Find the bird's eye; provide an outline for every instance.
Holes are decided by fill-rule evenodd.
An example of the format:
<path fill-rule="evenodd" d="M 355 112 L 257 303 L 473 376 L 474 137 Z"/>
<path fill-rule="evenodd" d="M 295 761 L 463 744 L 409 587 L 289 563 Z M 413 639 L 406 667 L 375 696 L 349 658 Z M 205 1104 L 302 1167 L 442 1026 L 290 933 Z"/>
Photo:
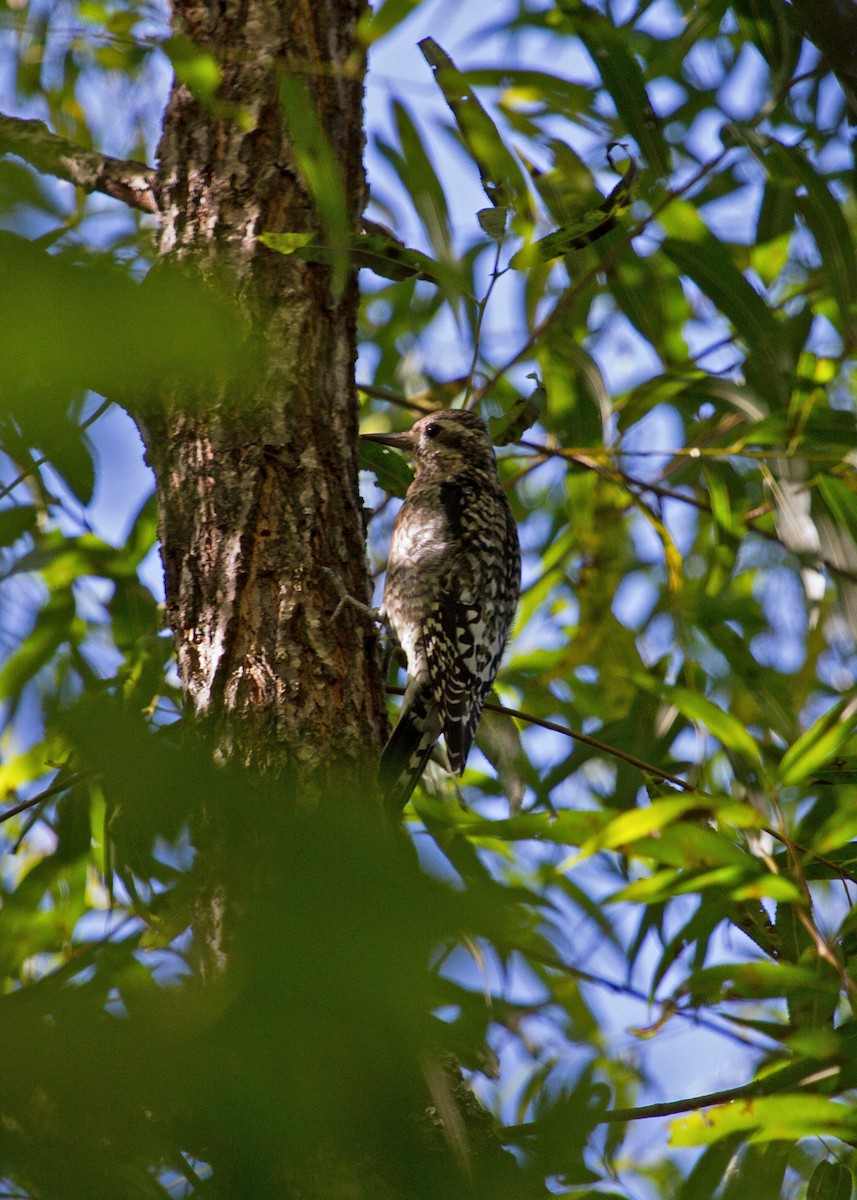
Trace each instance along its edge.
<path fill-rule="evenodd" d="M 441 429 L 440 424 L 433 422 L 428 425 L 425 431 L 427 437 L 433 439 L 439 436 Z"/>

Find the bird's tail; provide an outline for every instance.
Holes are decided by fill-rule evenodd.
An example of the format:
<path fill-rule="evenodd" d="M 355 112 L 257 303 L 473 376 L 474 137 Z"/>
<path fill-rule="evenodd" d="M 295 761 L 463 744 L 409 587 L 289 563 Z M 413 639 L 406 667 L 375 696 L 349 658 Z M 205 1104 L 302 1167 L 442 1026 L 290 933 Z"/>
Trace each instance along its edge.
<path fill-rule="evenodd" d="M 411 680 L 406 691 L 398 722 L 382 753 L 379 769 L 379 781 L 385 809 L 392 819 L 396 820 L 408 801 L 422 775 L 440 732 L 440 724 L 435 703 L 426 681 Z"/>

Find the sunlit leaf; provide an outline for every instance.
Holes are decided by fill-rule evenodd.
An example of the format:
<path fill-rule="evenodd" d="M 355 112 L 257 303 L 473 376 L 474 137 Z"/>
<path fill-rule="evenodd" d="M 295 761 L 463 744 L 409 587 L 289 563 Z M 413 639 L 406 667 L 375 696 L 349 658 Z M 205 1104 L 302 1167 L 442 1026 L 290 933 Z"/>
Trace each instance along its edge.
<path fill-rule="evenodd" d="M 687 718 L 702 725 L 727 748 L 733 750 L 754 764 L 761 765 L 761 753 L 755 740 L 738 719 L 706 697 L 682 687 L 671 687 L 659 683 L 648 676 L 638 675 L 634 677 L 640 686 L 652 691 L 674 705 Z"/>
<path fill-rule="evenodd" d="M 797 783 L 818 770 L 826 763 L 835 757 L 837 752 L 853 735 L 850 720 L 855 708 L 854 702 L 844 699 L 836 703 L 812 724 L 785 752 L 780 763 L 780 777 L 784 786 Z"/>
<path fill-rule="evenodd" d="M 680 1146 L 709 1145 L 721 1138 L 737 1131 L 745 1132 L 753 1141 L 765 1141 L 813 1136 L 832 1136 L 850 1140 L 857 1129 L 857 1117 L 851 1107 L 822 1096 L 803 1093 L 790 1095 L 757 1097 L 739 1100 L 676 1119 L 672 1124 L 670 1138 L 673 1145 Z"/>

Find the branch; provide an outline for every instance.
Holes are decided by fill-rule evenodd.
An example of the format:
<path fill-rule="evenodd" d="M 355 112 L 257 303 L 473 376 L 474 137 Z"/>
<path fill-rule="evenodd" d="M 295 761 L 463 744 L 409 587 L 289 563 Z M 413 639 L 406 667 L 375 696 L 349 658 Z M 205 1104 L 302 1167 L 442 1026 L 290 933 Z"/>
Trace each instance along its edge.
<path fill-rule="evenodd" d="M 69 182 L 89 193 L 101 192 L 142 211 L 155 214 L 159 211 L 154 189 L 155 170 L 142 163 L 122 160 L 87 149 L 52 133 L 44 122 L 0 115 L 0 154 L 16 154 L 41 172 Z"/>
<path fill-rule="evenodd" d="M 691 784 L 677 776 L 670 774 L 658 767 L 584 733 L 572 730 L 568 727 L 517 709 L 493 702 L 485 702 L 484 710 L 495 712 L 558 733 L 595 749 L 604 754 L 624 761 L 646 773 L 672 784 L 679 789 L 688 792 L 695 790 Z M 392 695 L 404 695 L 406 689 L 395 685 L 388 685 L 386 691 Z"/>
<path fill-rule="evenodd" d="M 69 790 L 74 784 L 87 777 L 88 773 L 76 773 L 59 780 L 33 797 L 18 803 L 0 813 L 0 824 L 5 821 L 44 802 L 53 796 Z"/>
<path fill-rule="evenodd" d="M 679 777 L 668 773 L 652 764 L 607 744 L 589 735 L 571 729 L 565 726 L 501 704 L 486 702 L 484 708 L 564 735 L 576 741 L 589 746 L 607 755 L 624 761 L 646 773 L 672 784 L 683 791 L 694 791 L 692 785 Z"/>
<path fill-rule="evenodd" d="M 835 1064 L 816 1070 L 804 1061 L 780 1068 L 761 1080 L 698 1096 L 630 1108 L 607 1110 L 598 1119 L 598 1123 L 613 1123 L 670 1116 L 736 1101 L 787 1093 L 794 1088 L 810 1088 L 814 1084 L 839 1076 L 841 1072 L 840 1064 Z"/>

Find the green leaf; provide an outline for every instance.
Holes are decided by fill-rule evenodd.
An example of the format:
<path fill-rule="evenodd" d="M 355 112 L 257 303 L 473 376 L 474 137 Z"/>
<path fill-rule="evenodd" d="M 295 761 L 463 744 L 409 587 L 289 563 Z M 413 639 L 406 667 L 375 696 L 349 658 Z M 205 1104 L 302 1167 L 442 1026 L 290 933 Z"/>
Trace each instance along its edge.
<path fill-rule="evenodd" d="M 25 534 L 34 532 L 38 519 L 38 511 L 33 505 L 14 505 L 0 510 L 0 546 L 7 547 L 12 545 L 17 539 Z"/>
<path fill-rule="evenodd" d="M 489 432 L 493 443 L 498 446 L 504 446 L 519 441 L 525 432 L 538 421 L 546 401 L 546 391 L 535 376 L 537 382 L 532 392 L 527 397 L 519 397 L 503 415 L 490 418 L 488 422 Z"/>
<path fill-rule="evenodd" d="M 371 471 L 375 474 L 380 488 L 398 497 L 403 498 L 413 480 L 413 471 L 401 454 L 391 448 L 372 442 L 361 440 L 359 444 L 359 468 Z"/>
<path fill-rule="evenodd" d="M 546 410 L 552 413 L 556 426 L 567 439 L 565 445 L 599 446 L 603 445 L 612 407 L 609 391 L 598 363 L 578 341 L 570 319 L 553 321 L 536 348 L 540 373 L 547 396 Z"/>
<path fill-rule="evenodd" d="M 647 675 L 636 673 L 633 680 L 640 686 L 659 695 L 667 702 L 674 705 L 688 719 L 703 726 L 727 748 L 735 752 L 755 765 L 760 767 L 762 760 L 760 750 L 755 740 L 738 718 L 725 711 L 707 697 L 683 688 L 662 683 Z"/>
<path fill-rule="evenodd" d="M 690 315 L 690 309 L 682 289 L 677 273 L 668 260 L 657 254 L 646 257 L 625 254 L 608 276 L 608 285 L 615 300 L 627 317 L 665 362 L 684 362 L 687 358 L 687 346 L 681 331 Z"/>
<path fill-rule="evenodd" d="M 691 1172 L 681 1184 L 673 1200 L 713 1200 L 714 1195 L 728 1175 L 728 1169 L 742 1140 L 741 1132 L 736 1132 L 731 1135 L 727 1135 L 706 1149 L 698 1159 Z"/>
<path fill-rule="evenodd" d="M 366 8 L 361 16 L 358 25 L 357 36 L 362 46 L 369 47 L 388 34 L 409 17 L 418 6 L 421 0 L 384 0 L 372 8 Z"/>
<path fill-rule="evenodd" d="M 696 1003 L 709 1003 L 720 1000 L 767 999 L 787 997 L 792 992 L 807 988 L 818 994 L 834 997 L 838 994 L 838 980 L 832 971 L 826 976 L 819 975 L 819 971 L 785 962 L 756 961 L 748 963 L 725 964 L 703 968 L 697 971 L 682 985 L 681 993 L 690 995 Z"/>
<path fill-rule="evenodd" d="M 821 1161 L 815 1168 L 807 1186 L 806 1200 L 851 1200 L 854 1186 L 854 1176 L 845 1164 L 838 1162 Z"/>
<path fill-rule="evenodd" d="M 851 486 L 842 479 L 822 472 L 816 479 L 816 489 L 837 525 L 841 526 L 853 542 L 857 543 L 857 495 Z"/>
<path fill-rule="evenodd" d="M 50 661 L 61 646 L 78 635 L 75 629 L 75 604 L 70 592 L 61 592 L 51 597 L 40 613 L 33 629 L 20 645 L 5 661 L 0 669 L 0 698 L 7 698 L 15 704 L 20 700 L 23 687 Z"/>
<path fill-rule="evenodd" d="M 199 99 L 208 104 L 212 103 L 222 80 L 222 71 L 215 58 L 209 53 L 200 49 L 192 40 L 184 36 L 169 37 L 160 42 L 160 47 L 169 59 L 177 78 Z"/>
<path fill-rule="evenodd" d="M 512 208 L 519 213 L 529 215 L 530 205 L 528 189 L 519 164 L 506 146 L 495 124 L 482 106 L 463 74 L 433 38 L 422 38 L 418 44 L 451 110 L 464 143 L 478 169 L 485 193 L 494 206 Z"/>
<path fill-rule="evenodd" d="M 795 187 L 806 190 L 797 199 L 798 206 L 810 229 L 823 261 L 825 280 L 838 307 L 842 330 L 853 337 L 855 329 L 855 305 L 857 301 L 857 252 L 850 227 L 843 213 L 841 201 L 832 192 L 828 183 L 816 170 L 799 146 L 787 146 L 771 139 L 763 160 L 772 177 L 781 183 L 785 179 L 790 179 Z"/>
<path fill-rule="evenodd" d="M 65 420 L 72 395 L 87 388 L 112 397 L 138 396 L 142 379 L 153 394 L 166 379 L 202 383 L 216 379 L 218 387 L 237 370 L 242 354 L 241 323 L 232 302 L 182 268 L 165 261 L 140 285 L 125 270 L 97 258 L 87 262 L 68 261 L 64 255 L 50 255 L 25 240 L 0 231 L 0 305 L 4 313 L 0 329 L 0 375 L 4 382 L 0 411 L 12 411 L 44 440 L 51 438 L 55 421 Z M 68 472 L 84 490 L 81 459 Z"/>
<path fill-rule="evenodd" d="M 660 124 L 647 95 L 643 72 L 634 54 L 629 49 L 626 31 L 618 28 L 610 20 L 586 8 L 573 23 L 615 105 L 624 127 L 634 137 L 649 165 L 660 178 L 665 180 L 670 170 L 670 151 L 661 131 Z"/>
<path fill-rule="evenodd" d="M 616 816 L 581 847 L 581 857 L 603 850 L 626 846 L 651 833 L 661 831 L 688 812 L 699 809 L 699 800 L 692 792 L 653 802 L 648 806 L 634 809 Z"/>
<path fill-rule="evenodd" d="M 508 219 L 509 210 L 501 205 L 479 210 L 476 215 L 480 226 L 486 235 L 496 241 L 501 241 L 505 236 Z"/>
<path fill-rule="evenodd" d="M 765 302 L 735 266 L 724 245 L 708 235 L 694 241 L 670 237 L 664 240 L 661 249 L 682 273 L 688 276 L 731 322 L 748 347 L 751 355 L 746 364 L 748 378 L 756 389 L 776 406 L 784 405 L 788 398 L 786 375 L 791 365 L 791 355 L 785 331 L 775 318 Z"/>
<path fill-rule="evenodd" d="M 441 283 L 450 273 L 428 255 L 406 246 L 387 231 L 351 235 L 350 246 L 354 264 L 359 268 L 366 268 L 383 277 L 397 281 L 412 278 L 423 279 Z M 321 244 L 312 233 L 274 233 L 266 232 L 259 235 L 260 243 L 277 252 L 287 256 L 294 256 L 305 261 L 332 264 L 335 255 L 330 247 Z"/>
<path fill-rule="evenodd" d="M 755 1142 L 806 1137 L 837 1137 L 848 1142 L 857 1135 L 857 1113 L 852 1106 L 819 1095 L 801 1093 L 741 1099 L 681 1117 L 671 1124 L 670 1143 L 676 1146 L 692 1146 L 709 1145 L 737 1131 L 746 1134 Z"/>
<path fill-rule="evenodd" d="M 785 79 L 789 78 L 796 64 L 801 47 L 800 35 L 792 28 L 790 8 L 775 0 L 734 0 L 735 14 L 740 28 L 747 42 L 755 45 L 773 71 L 782 73 Z"/>
<path fill-rule="evenodd" d="M 752 1196 L 753 1200 L 781 1200 L 784 1175 L 788 1165 L 793 1142 L 783 1139 L 772 1139 L 758 1144 L 751 1144 L 744 1147 L 726 1176 L 719 1200 L 745 1200 Z"/>
<path fill-rule="evenodd" d="M 404 105 L 396 101 L 392 107 L 402 155 L 400 162 L 392 153 L 387 152 L 387 156 L 396 168 L 412 199 L 436 258 L 445 263 L 453 260 L 453 243 L 449 209 L 443 186 L 426 148 L 424 138 L 409 111 Z"/>
<path fill-rule="evenodd" d="M 783 786 L 790 786 L 800 782 L 817 771 L 836 756 L 837 750 L 853 737 L 852 717 L 857 705 L 856 701 L 844 698 L 833 705 L 806 730 L 784 753 L 779 766 L 779 776 Z"/>
<path fill-rule="evenodd" d="M 293 143 L 296 157 L 307 188 L 315 203 L 326 244 L 331 254 L 331 290 L 335 298 L 341 296 L 346 286 L 351 264 L 350 247 L 351 223 L 339 161 L 320 119 L 311 93 L 298 78 L 286 75 L 280 80 L 280 99 Z"/>
<path fill-rule="evenodd" d="M 263 232 L 258 239 L 260 243 L 277 252 L 287 256 L 291 255 L 298 251 L 311 245 L 315 241 L 315 236 L 312 232 L 298 233 L 277 233 Z"/>

